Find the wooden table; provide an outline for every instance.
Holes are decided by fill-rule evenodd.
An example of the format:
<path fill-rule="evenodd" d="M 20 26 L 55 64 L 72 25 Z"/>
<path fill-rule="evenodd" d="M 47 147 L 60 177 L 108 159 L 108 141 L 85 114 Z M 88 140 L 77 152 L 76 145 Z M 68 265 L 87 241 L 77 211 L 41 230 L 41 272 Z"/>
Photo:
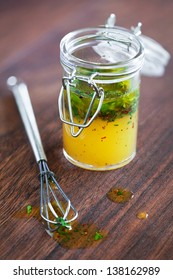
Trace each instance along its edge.
<path fill-rule="evenodd" d="M 81 169 L 70 164 L 64 157 L 62 153 L 62 132 L 58 112 L 57 101 L 61 84 L 62 70 L 59 60 L 59 44 L 61 39 L 66 33 L 79 28 L 90 26 L 97 26 L 103 24 L 110 13 L 116 13 L 119 25 L 129 28 L 139 21 L 143 22 L 143 33 L 158 41 L 172 54 L 173 50 L 173 38 L 172 34 L 173 22 L 173 0 L 153 0 L 146 2 L 141 0 L 119 1 L 110 0 L 90 1 L 77 0 L 73 1 L 58 1 L 54 0 L 46 1 L 14 1 L 1 1 L 0 20 L 0 35 L 1 39 L 0 48 L 0 95 L 1 99 L 0 106 L 1 161 L 0 214 L 0 259 L 7 259 L 151 259 L 173 259 L 173 89 L 173 62 L 171 58 L 166 70 L 165 75 L 161 77 L 142 77 L 137 155 L 131 163 L 118 170 L 103 172 L 97 172 Z M 94 246 L 88 248 L 78 249 L 65 248 L 47 234 L 42 223 L 36 218 L 17 218 L 15 214 L 27 205 L 39 205 L 39 192 L 38 169 L 12 95 L 6 87 L 6 80 L 11 74 L 23 79 L 28 85 L 37 121 L 50 167 L 55 173 L 61 186 L 67 194 L 79 212 L 79 223 L 94 223 L 101 232 L 106 232 L 107 236 L 101 240 Z M 107 198 L 106 194 L 113 185 L 123 186 L 134 193 L 133 199 L 125 204 L 119 204 L 111 203 Z M 137 219 L 136 214 L 140 211 L 147 211 L 149 217 L 143 220 Z"/>

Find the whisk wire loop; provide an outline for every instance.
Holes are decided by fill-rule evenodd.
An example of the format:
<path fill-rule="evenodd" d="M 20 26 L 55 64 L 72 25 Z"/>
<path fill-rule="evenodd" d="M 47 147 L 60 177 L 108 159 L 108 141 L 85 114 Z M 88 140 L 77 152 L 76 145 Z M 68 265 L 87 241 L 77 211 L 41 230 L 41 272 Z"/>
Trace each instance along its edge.
<path fill-rule="evenodd" d="M 66 222 L 66 226 L 71 229 L 70 223 L 74 220 L 75 220 L 78 214 L 74 207 L 72 206 L 70 201 L 69 199 L 59 185 L 56 180 L 54 176 L 54 173 L 49 170 L 48 166 L 46 161 L 42 160 L 39 163 L 40 175 L 41 189 L 40 206 L 41 204 L 40 210 L 40 214 L 45 221 L 47 222 L 48 228 L 50 230 L 56 230 L 61 224 L 62 223 L 58 222 L 58 218 L 60 217 Z M 56 193 L 56 189 L 60 193 L 64 201 L 60 201 L 57 197 Z M 70 218 L 68 218 L 71 208 L 73 211 L 73 216 Z M 65 201 L 67 205 L 66 204 L 64 208 L 63 206 L 63 202 Z M 58 206 L 59 213 L 57 213 L 57 208 Z"/>

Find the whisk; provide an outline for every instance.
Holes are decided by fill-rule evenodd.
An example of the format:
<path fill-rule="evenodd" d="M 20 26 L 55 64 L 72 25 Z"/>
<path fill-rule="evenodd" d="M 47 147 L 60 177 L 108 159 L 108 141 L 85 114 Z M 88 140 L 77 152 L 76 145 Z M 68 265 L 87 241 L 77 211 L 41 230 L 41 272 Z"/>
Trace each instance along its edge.
<path fill-rule="evenodd" d="M 34 153 L 37 162 L 39 167 L 40 174 L 40 215 L 46 222 L 48 230 L 52 232 L 57 229 L 61 226 L 64 226 L 71 229 L 71 222 L 77 218 L 78 214 L 77 210 L 75 209 L 70 200 L 61 188 L 56 180 L 53 172 L 49 168 L 47 162 L 47 158 L 44 151 L 40 135 L 38 129 L 27 87 L 25 83 L 19 80 L 16 77 L 12 76 L 7 79 L 7 84 L 8 88 L 12 91 L 20 114 L 28 137 Z"/>

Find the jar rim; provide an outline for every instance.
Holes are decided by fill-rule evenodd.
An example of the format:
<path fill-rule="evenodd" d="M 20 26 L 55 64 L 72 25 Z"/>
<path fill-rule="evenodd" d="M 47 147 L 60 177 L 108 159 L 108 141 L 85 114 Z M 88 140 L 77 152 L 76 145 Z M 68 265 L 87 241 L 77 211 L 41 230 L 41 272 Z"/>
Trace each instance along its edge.
<path fill-rule="evenodd" d="M 123 70 L 124 75 L 126 72 L 130 73 L 138 71 L 142 67 L 144 58 L 144 48 L 140 38 L 136 36 L 133 32 L 127 29 L 117 26 L 109 28 L 102 26 L 104 27 L 88 28 L 78 29 L 67 34 L 63 37 L 60 43 L 60 58 L 62 65 L 73 71 L 77 66 L 89 69 L 99 69 L 103 71 L 105 70 L 118 69 L 122 67 L 127 68 Z M 75 48 L 79 47 L 81 42 L 85 40 L 91 41 L 96 38 L 99 41 L 107 40 L 108 41 L 120 42 L 122 43 L 124 39 L 127 40 L 128 38 L 130 44 L 136 47 L 136 51 L 134 55 L 122 61 L 114 62 L 98 62 L 82 59 L 73 54 Z M 118 41 L 113 35 L 120 36 L 122 41 Z M 126 42 L 124 40 L 124 45 Z"/>

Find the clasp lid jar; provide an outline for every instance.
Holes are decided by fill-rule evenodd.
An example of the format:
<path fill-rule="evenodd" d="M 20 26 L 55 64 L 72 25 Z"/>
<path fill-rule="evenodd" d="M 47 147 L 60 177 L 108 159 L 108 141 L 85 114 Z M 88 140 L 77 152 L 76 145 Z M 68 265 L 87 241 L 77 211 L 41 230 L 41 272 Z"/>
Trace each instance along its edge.
<path fill-rule="evenodd" d="M 62 40 L 60 44 L 60 60 L 64 70 L 64 76 L 62 80 L 62 86 L 59 97 L 59 111 L 61 120 L 65 123 L 71 125 L 71 135 L 75 137 L 79 135 L 82 131 L 82 130 L 90 125 L 99 113 L 105 98 L 108 98 L 105 94 L 105 88 L 108 88 L 108 85 L 124 81 L 134 76 L 142 67 L 144 55 L 144 50 L 140 40 L 136 34 L 130 30 L 119 27 L 112 27 L 105 25 L 106 26 L 95 28 L 86 28 L 77 30 L 66 35 Z M 71 99 L 71 92 L 75 92 L 74 91 L 79 93 L 82 99 L 86 95 L 91 96 L 87 111 L 85 107 L 85 116 L 82 114 L 80 121 L 76 121 L 74 117 L 74 111 L 73 107 L 75 101 Z"/>
<path fill-rule="evenodd" d="M 86 28 L 77 30 L 66 35 L 62 40 L 60 44 L 60 58 L 64 71 L 59 99 L 59 109 L 60 117 L 63 122 L 62 133 L 63 131 L 63 152 L 65 157 L 73 164 L 86 169 L 95 170 L 109 170 L 121 167 L 131 161 L 134 157 L 136 153 L 136 145 L 138 118 L 138 106 L 140 82 L 140 70 L 142 66 L 144 58 L 144 50 L 140 40 L 137 35 L 140 33 L 140 25 L 132 31 L 116 26 L 115 28 L 111 17 L 109 21 L 103 26 L 96 28 Z"/>

